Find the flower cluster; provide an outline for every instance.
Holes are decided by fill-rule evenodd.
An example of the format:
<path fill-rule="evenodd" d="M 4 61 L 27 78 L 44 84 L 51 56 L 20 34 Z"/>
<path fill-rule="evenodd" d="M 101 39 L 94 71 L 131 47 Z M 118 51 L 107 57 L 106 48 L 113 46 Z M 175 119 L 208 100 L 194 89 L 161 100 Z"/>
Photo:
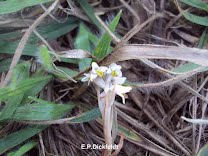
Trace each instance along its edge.
<path fill-rule="evenodd" d="M 91 82 L 95 83 L 97 86 L 104 90 L 104 93 L 106 93 L 109 91 L 113 91 L 122 98 L 122 102 L 125 103 L 125 93 L 129 92 L 132 88 L 131 87 L 123 86 L 122 84 L 125 82 L 126 78 L 124 77 L 122 77 L 121 66 L 114 63 L 110 64 L 109 67 L 101 66 L 99 67 L 97 63 L 93 62 L 92 65 L 92 69 L 89 73 L 85 73 L 84 76 L 81 81 L 84 82 L 88 81 L 88 85 Z"/>

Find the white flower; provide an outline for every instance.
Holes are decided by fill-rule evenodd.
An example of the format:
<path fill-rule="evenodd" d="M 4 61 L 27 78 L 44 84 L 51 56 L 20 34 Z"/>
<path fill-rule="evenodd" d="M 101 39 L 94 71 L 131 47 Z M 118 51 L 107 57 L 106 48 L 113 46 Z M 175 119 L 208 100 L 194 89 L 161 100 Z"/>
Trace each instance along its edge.
<path fill-rule="evenodd" d="M 80 80 L 83 82 L 89 81 L 88 82 L 88 86 L 91 80 L 92 82 L 97 76 L 97 75 L 90 72 L 91 73 L 84 73 L 84 77 Z"/>
<path fill-rule="evenodd" d="M 129 91 L 133 88 L 129 87 L 120 85 L 115 85 L 115 93 L 121 97 L 122 99 L 123 104 L 125 104 L 125 99 L 126 93 L 131 92 Z"/>
<path fill-rule="evenodd" d="M 93 82 L 98 86 L 103 89 L 106 87 L 106 84 L 104 80 L 98 77 L 94 79 Z"/>
<path fill-rule="evenodd" d="M 113 77 L 112 81 L 113 79 L 113 84 L 119 84 L 119 85 L 123 84 L 126 80 L 126 78 L 124 77 Z"/>
<path fill-rule="evenodd" d="M 93 62 L 92 65 L 92 73 L 97 75 L 98 76 L 102 78 L 107 70 L 108 68 L 104 66 L 99 67 L 97 63 L 95 62 Z"/>
<path fill-rule="evenodd" d="M 80 80 L 83 82 L 89 81 L 88 82 L 90 81 L 90 74 L 86 73 L 84 73 L 84 77 Z"/>
<path fill-rule="evenodd" d="M 114 63 L 112 63 L 109 67 L 107 71 L 107 74 L 110 74 L 114 77 L 122 77 L 121 66 Z"/>

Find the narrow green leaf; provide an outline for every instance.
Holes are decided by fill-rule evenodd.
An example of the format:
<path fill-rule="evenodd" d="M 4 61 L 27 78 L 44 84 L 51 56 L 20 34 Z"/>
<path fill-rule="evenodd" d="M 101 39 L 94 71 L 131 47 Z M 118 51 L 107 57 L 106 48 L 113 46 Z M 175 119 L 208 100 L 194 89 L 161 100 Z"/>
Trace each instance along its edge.
<path fill-rule="evenodd" d="M 119 133 L 123 134 L 125 137 L 131 140 L 136 141 L 140 141 L 140 137 L 133 131 L 120 125 L 119 124 L 118 129 Z"/>
<path fill-rule="evenodd" d="M 78 26 L 78 22 L 73 18 L 70 17 L 66 22 L 62 23 L 53 22 L 43 25 L 39 27 L 38 28 L 37 30 L 45 40 L 49 41 L 55 39 L 56 39 L 61 36 L 73 30 Z M 31 43 L 39 43 L 41 41 L 39 37 L 36 36 L 38 35 L 32 34 L 30 37 L 28 42 Z"/>
<path fill-rule="evenodd" d="M 95 16 L 94 11 L 90 4 L 89 5 L 88 1 L 84 0 L 77 0 L 78 4 L 79 3 L 81 7 L 92 21 L 100 30 L 102 30 L 102 26 L 101 25 Z"/>
<path fill-rule="evenodd" d="M 109 49 L 111 41 L 112 40 L 110 35 L 106 32 L 107 33 L 104 33 L 93 54 L 99 59 L 101 59 L 105 57 L 109 52 Z M 113 32 L 114 32 L 116 27 L 118 23 L 122 12 L 120 11 L 109 25 L 109 29 Z"/>
<path fill-rule="evenodd" d="M 10 119 L 14 121 L 23 120 L 48 120 L 57 119 L 61 116 L 65 114 L 71 110 L 74 106 L 75 105 L 63 104 L 57 104 L 47 101 L 41 100 L 41 103 L 35 103 L 22 106 L 18 107 L 13 115 Z"/>
<path fill-rule="evenodd" d="M 88 111 L 84 113 L 79 116 L 72 119 L 72 121 L 71 119 L 69 123 L 81 123 L 88 122 L 92 120 L 94 120 L 99 117 L 101 116 L 100 110 L 98 108 L 94 108 L 94 109 Z"/>
<path fill-rule="evenodd" d="M 192 63 L 189 62 L 189 63 L 184 64 L 178 67 L 171 70 L 172 72 L 181 73 L 181 74 L 184 73 L 188 72 L 192 70 L 200 67 L 200 65 Z"/>
<path fill-rule="evenodd" d="M 53 62 L 48 49 L 45 45 L 41 45 L 43 46 L 40 46 L 39 51 L 39 58 L 41 63 L 46 70 L 50 72 L 51 71 L 54 69 L 52 64 Z"/>
<path fill-rule="evenodd" d="M 12 74 L 11 85 L 15 85 L 14 86 L 19 82 L 25 79 L 29 78 L 30 70 L 31 62 L 27 61 L 24 61 L 24 62 L 17 64 L 17 65 L 14 70 Z"/>
<path fill-rule="evenodd" d="M 78 73 L 78 72 L 68 68 L 64 67 L 60 67 L 56 66 L 56 67 L 64 72 L 71 77 L 73 77 L 77 75 Z M 63 76 L 63 78 L 64 78 L 64 77 Z"/>
<path fill-rule="evenodd" d="M 205 144 L 200 150 L 197 155 L 198 156 L 207 156 L 208 152 L 208 144 Z"/>
<path fill-rule="evenodd" d="M 200 0 L 179 0 L 182 2 L 193 7 L 195 7 L 203 10 L 208 11 L 208 4 L 207 4 L 204 2 Z"/>
<path fill-rule="evenodd" d="M 27 143 L 20 147 L 17 151 L 8 153 L 8 156 L 22 156 L 23 155 L 33 148 L 38 145 L 38 143 L 33 141 L 31 141 Z"/>
<path fill-rule="evenodd" d="M 71 19 L 68 20 L 64 23 L 57 23 L 52 22 L 47 24 L 48 25 L 42 25 L 36 29 L 46 40 L 52 40 L 57 38 L 68 32 L 69 32 L 78 26 L 77 22 L 73 19 L 69 18 Z M 18 45 L 20 40 L 17 41 L 17 37 L 19 39 L 24 34 L 20 31 L 16 31 L 14 32 L 0 34 L 0 53 L 13 54 L 14 54 L 15 51 Z M 34 56 L 38 56 L 38 49 L 36 45 L 35 44 L 40 42 L 41 40 L 34 34 L 32 34 L 29 39 L 29 40 L 24 49 L 22 55 Z"/>
<path fill-rule="evenodd" d="M 198 48 L 203 48 L 208 42 L 208 28 L 206 28 L 202 34 L 199 41 L 198 46 Z"/>
<path fill-rule="evenodd" d="M 79 29 L 78 35 L 76 36 L 75 43 L 75 47 L 78 49 L 82 49 L 88 51 L 90 51 L 91 50 L 90 45 L 90 43 L 88 35 L 90 33 L 88 33 L 89 31 L 84 24 L 80 24 Z M 91 63 L 92 59 L 88 58 L 83 59 L 79 60 L 79 67 L 80 71 L 83 71 L 89 67 Z"/>
<path fill-rule="evenodd" d="M 208 26 L 208 17 L 206 17 L 198 16 L 188 12 L 183 12 L 183 16 L 188 20 L 194 23 L 204 26 Z"/>
<path fill-rule="evenodd" d="M 0 140 L 0 154 L 4 153 L 5 152 L 11 148 L 16 146 L 33 136 L 35 135 L 47 127 L 48 126 L 29 126 L 21 130 L 15 132 L 1 139 Z"/>
<path fill-rule="evenodd" d="M 31 89 L 27 90 L 28 91 L 24 93 L 24 96 L 21 103 L 24 104 L 28 103 L 32 100 L 27 97 L 31 96 L 33 97 L 37 96 L 37 95 L 40 91 L 44 89 L 45 86 L 49 83 L 50 79 L 48 79 L 48 80 L 40 82 L 33 87 Z"/>
<path fill-rule="evenodd" d="M 12 79 L 10 85 L 11 88 L 15 88 L 19 82 L 20 82 L 25 79 L 29 78 L 29 72 L 31 64 L 30 62 L 26 61 L 17 65 L 14 70 L 12 74 Z M 5 102 L 5 106 L 2 109 L 0 113 L 0 120 L 4 120 L 8 118 L 13 114 L 16 109 L 20 104 L 24 95 L 24 93 L 22 93 L 18 95 L 15 95 L 10 98 Z"/>
<path fill-rule="evenodd" d="M 49 126 L 42 126 L 44 125 L 39 126 L 35 125 L 37 126 L 29 126 L 21 130 L 15 132 L 1 139 L 0 140 L 0 154 L 1 154 L 13 147 L 17 146 L 18 145 L 28 139 L 35 135 L 43 130 Z M 55 113 L 57 114 L 52 116 L 53 118 L 54 119 L 63 117 L 64 113 L 65 115 L 66 110 L 62 110 L 64 111 L 61 113 Z M 40 99 L 38 100 L 43 101 L 45 100 L 40 100 Z"/>
<path fill-rule="evenodd" d="M 17 84 L 15 87 L 11 86 L 3 87 L 5 88 L 0 88 L 0 101 L 1 101 L 8 99 L 10 97 L 24 93 L 32 88 L 33 88 L 38 84 L 44 81 L 48 81 L 47 82 L 53 77 L 49 76 L 45 76 L 47 77 L 30 78 L 24 80 Z"/>
<path fill-rule="evenodd" d="M 40 4 L 44 3 L 49 2 L 54 0 L 20 0 L 22 1 L 18 0 L 8 0 L 6 1 L 0 2 L 0 15 L 11 13 L 18 11 L 26 7 L 33 6 L 39 4 Z"/>
<path fill-rule="evenodd" d="M 8 99 L 9 100 L 4 103 L 6 103 L 1 112 L 0 113 L 0 121 L 5 120 L 12 116 L 15 111 L 20 104 L 23 98 L 23 94 L 24 96 L 23 92 L 22 94 L 13 96 L 12 97 Z"/>
<path fill-rule="evenodd" d="M 38 27 L 36 31 L 40 33 L 43 38 L 47 40 L 52 40 L 57 38 L 69 32 L 78 26 L 78 23 L 76 19 L 71 17 L 64 23 L 52 22 L 45 24 L 43 24 Z M 5 31 L 2 31 L 0 34 L 0 38 L 1 42 L 0 43 L 3 41 L 10 41 L 9 43 L 14 40 L 21 39 L 21 37 L 25 33 L 19 30 L 15 30 L 17 31 L 11 31 L 3 33 L 1 33 Z M 41 41 L 39 37 L 37 36 L 38 35 L 32 34 L 29 39 L 28 43 L 33 44 L 38 43 Z M 63 20 L 65 19 L 61 19 L 59 20 Z"/>
<path fill-rule="evenodd" d="M 12 42 L 10 41 L 4 41 L 0 40 L 0 53 L 9 54 L 14 54 L 15 51 L 19 43 L 19 41 Z M 27 43 L 23 51 L 23 54 L 21 55 L 36 56 L 37 56 L 37 53 L 38 49 L 36 45 L 34 45 Z"/>
<path fill-rule="evenodd" d="M 0 60 L 0 68 L 1 66 L 0 71 L 1 72 L 9 71 L 7 70 L 9 69 L 12 59 L 12 58 L 7 58 L 9 59 L 4 59 Z M 23 60 L 19 60 L 20 64 L 22 61 Z M 0 48 L 1 48 L 1 47 L 0 46 Z"/>

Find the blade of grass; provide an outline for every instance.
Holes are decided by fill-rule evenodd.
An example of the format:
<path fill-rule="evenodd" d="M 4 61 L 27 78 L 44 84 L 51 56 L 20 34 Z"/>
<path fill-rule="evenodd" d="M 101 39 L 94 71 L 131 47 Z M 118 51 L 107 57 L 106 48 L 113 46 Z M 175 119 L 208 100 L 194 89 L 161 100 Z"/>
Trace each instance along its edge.
<path fill-rule="evenodd" d="M 25 128 L 15 132 L 1 139 L 0 140 L 0 154 L 2 154 L 11 148 L 16 146 L 33 136 L 35 135 L 47 127 L 48 126 L 29 126 Z"/>
<path fill-rule="evenodd" d="M 112 40 L 110 35 L 107 32 L 103 34 L 101 39 L 93 54 L 95 56 L 99 59 L 103 59 L 108 53 L 109 55 L 109 49 L 111 41 Z M 109 29 L 113 32 L 114 32 L 116 27 L 118 23 L 122 12 L 120 11 L 109 25 Z"/>
<path fill-rule="evenodd" d="M 16 151 L 15 151 L 8 153 L 8 156 L 22 156 L 23 155 L 33 148 L 38 145 L 37 142 L 31 141 L 27 143 L 22 146 Z"/>
<path fill-rule="evenodd" d="M 20 0 L 22 1 L 16 0 L 9 0 L 1 2 L 0 3 L 0 15 L 11 13 L 18 11 L 26 7 L 32 6 L 48 2 L 52 1 L 54 0 L 34 0 L 36 1 L 32 0 Z"/>
<path fill-rule="evenodd" d="M 42 65 L 46 70 L 47 71 L 52 72 L 53 70 L 54 69 L 52 64 L 53 62 L 48 49 L 45 45 L 41 45 L 43 46 L 40 46 L 39 51 L 38 55 L 39 53 L 39 58 Z"/>
<path fill-rule="evenodd" d="M 95 16 L 94 11 L 90 4 L 89 5 L 88 1 L 84 0 L 77 0 L 77 1 L 80 5 L 81 7 L 92 21 L 101 31 L 102 29 L 102 27 L 98 21 Z"/>
<path fill-rule="evenodd" d="M 89 32 L 85 25 L 84 24 L 80 24 L 79 29 L 79 31 L 76 37 L 75 41 L 75 45 L 76 49 L 82 49 L 87 51 L 91 51 L 89 38 L 88 35 L 89 33 L 87 32 Z M 90 66 L 91 62 L 92 59 L 88 58 L 83 59 L 79 60 L 79 67 L 80 71 L 84 71 L 86 69 Z"/>
<path fill-rule="evenodd" d="M 0 60 L 0 68 L 1 66 L 0 71 L 1 72 L 9 71 L 8 70 L 12 60 L 11 58 L 7 58 L 9 59 L 4 59 Z M 20 64 L 22 61 L 23 60 L 20 60 Z M 0 46 L 0 48 L 1 48 L 1 47 Z"/>
<path fill-rule="evenodd" d="M 2 109 L 0 113 L 0 120 L 4 120 L 8 118 L 13 114 L 16 109 L 20 104 L 24 95 L 24 93 L 22 93 L 18 95 L 15 95 L 10 98 L 5 102 L 5 106 Z M 15 68 L 13 72 L 12 80 L 10 86 L 13 88 L 15 88 L 17 84 L 23 80 L 28 78 L 29 76 L 29 72 L 31 64 L 30 62 L 24 62 L 19 64 L 18 64 Z"/>
<path fill-rule="evenodd" d="M 208 18 L 206 17 L 204 17 L 192 14 L 192 13 L 187 12 L 183 12 L 183 16 L 188 20 L 196 24 L 198 24 L 204 26 L 208 26 Z"/>
<path fill-rule="evenodd" d="M 200 0 L 179 0 L 182 2 L 193 7 L 195 7 L 203 10 L 208 11 L 208 5 L 204 2 Z"/>
<path fill-rule="evenodd" d="M 67 112 L 71 111 L 74 106 L 75 105 L 63 104 L 57 104 L 50 102 L 42 100 L 42 102 L 41 103 L 37 103 L 29 104 L 22 106 L 18 107 L 10 119 L 10 120 L 15 121 L 28 120 L 32 121 L 36 120 L 40 121 L 41 120 L 45 120 L 58 119 L 60 115 L 61 116 L 65 115 Z"/>
<path fill-rule="evenodd" d="M 200 150 L 197 155 L 198 156 L 207 156 L 208 150 L 208 144 L 205 144 Z"/>
<path fill-rule="evenodd" d="M 41 125 L 39 126 L 35 125 L 33 126 L 29 126 L 25 128 L 15 132 L 9 135 L 4 137 L 5 138 L 0 139 L 0 154 L 4 153 L 5 152 L 11 148 L 16 146 L 28 139 L 40 132 L 46 128 L 47 128 L 47 125 Z M 52 115 L 50 120 L 63 117 L 63 113 L 64 114 L 69 111 L 65 109 L 63 109 L 63 111 L 59 113 L 56 113 Z M 41 100 L 39 99 L 37 100 L 42 102 L 45 100 Z M 49 101 L 45 101 L 46 103 Z M 44 105 L 43 103 L 40 104 Z M 32 98 L 35 99 L 37 98 Z M 46 111 L 45 113 L 47 113 Z"/>
<path fill-rule="evenodd" d="M 69 123 L 81 123 L 88 122 L 92 120 L 94 120 L 99 117 L 101 116 L 100 110 L 97 108 L 93 108 L 95 109 L 92 109 L 82 114 L 77 117 L 74 118 L 69 121 Z"/>
<path fill-rule="evenodd" d="M 23 93 L 33 88 L 38 84 L 44 81 L 45 81 L 49 82 L 47 81 L 51 80 L 52 76 L 45 76 L 45 77 L 29 78 L 22 81 L 15 86 L 15 88 L 14 88 L 10 86 L 4 87 L 5 88 L 0 88 L 0 101 L 6 100 L 7 99 L 13 96 L 22 94 Z"/>

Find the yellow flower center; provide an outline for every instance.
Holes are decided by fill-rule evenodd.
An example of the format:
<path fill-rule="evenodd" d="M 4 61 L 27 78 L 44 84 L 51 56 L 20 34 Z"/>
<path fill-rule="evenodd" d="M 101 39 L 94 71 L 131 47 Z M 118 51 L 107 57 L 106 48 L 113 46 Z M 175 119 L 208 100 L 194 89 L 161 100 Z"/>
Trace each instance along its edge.
<path fill-rule="evenodd" d="M 114 78 L 115 76 L 116 78 L 117 74 L 115 69 L 114 71 L 111 72 L 113 73 L 111 73 Z"/>
<path fill-rule="evenodd" d="M 99 77 L 103 77 L 104 73 L 100 70 L 96 70 L 96 72 Z"/>

